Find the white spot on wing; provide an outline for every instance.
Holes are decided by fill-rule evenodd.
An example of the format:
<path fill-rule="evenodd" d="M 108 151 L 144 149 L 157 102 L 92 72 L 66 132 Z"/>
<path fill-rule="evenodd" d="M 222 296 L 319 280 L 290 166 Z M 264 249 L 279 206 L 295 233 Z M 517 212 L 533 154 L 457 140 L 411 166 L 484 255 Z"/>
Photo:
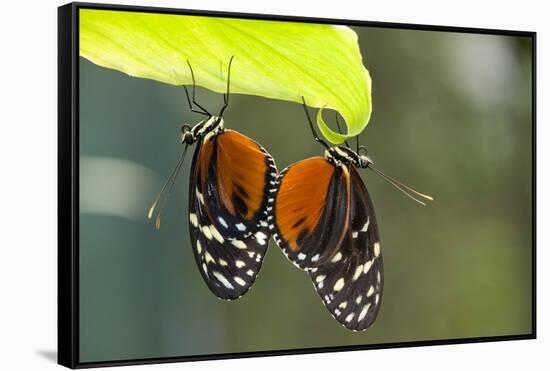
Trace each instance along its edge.
<path fill-rule="evenodd" d="M 354 313 L 350 313 L 345 319 L 346 322 L 350 322 L 353 318 L 355 314 Z"/>
<path fill-rule="evenodd" d="M 320 256 L 321 255 L 317 254 L 315 255 L 311 258 L 312 263 L 313 262 L 317 262 Z"/>
<path fill-rule="evenodd" d="M 365 305 L 359 315 L 358 320 L 359 321 L 363 320 L 365 317 L 368 311 L 371 304 L 369 303 L 366 305 Z"/>
<path fill-rule="evenodd" d="M 218 216 L 218 220 L 223 227 L 228 228 L 228 225 L 226 221 L 220 216 Z"/>
<path fill-rule="evenodd" d="M 361 274 L 363 270 L 363 266 L 362 264 L 357 267 L 355 272 L 353 278 L 354 281 L 358 279 Z"/>
<path fill-rule="evenodd" d="M 254 271 L 253 270 L 249 270 L 245 273 L 247 273 L 247 275 L 252 276 L 254 275 Z"/>
<path fill-rule="evenodd" d="M 375 242 L 374 245 L 374 253 L 375 257 L 378 257 L 380 254 L 380 244 L 379 242 Z"/>
<path fill-rule="evenodd" d="M 297 257 L 299 260 L 304 260 L 306 256 L 305 254 L 301 253 L 299 253 Z"/>
<path fill-rule="evenodd" d="M 208 226 L 204 226 L 202 229 L 202 232 L 207 239 L 210 240 L 212 239 L 212 235 L 209 227 Z"/>
<path fill-rule="evenodd" d="M 219 264 L 222 266 L 226 266 L 228 265 L 227 261 L 223 260 L 225 259 L 219 258 Z"/>
<path fill-rule="evenodd" d="M 356 239 L 358 236 L 358 232 L 353 232 L 352 234 L 352 238 Z"/>
<path fill-rule="evenodd" d="M 227 279 L 227 278 L 220 273 L 216 271 L 213 271 L 212 273 L 225 287 L 230 289 L 234 289 L 234 287 Z"/>
<path fill-rule="evenodd" d="M 237 268 L 241 268 L 245 266 L 247 264 L 240 260 L 237 260 L 235 263 L 235 264 Z"/>
<path fill-rule="evenodd" d="M 201 240 L 197 240 L 196 245 L 197 252 L 200 254 L 202 250 L 202 247 L 200 241 Z"/>
<path fill-rule="evenodd" d="M 345 283 L 345 282 L 344 278 L 339 278 L 341 279 L 337 280 L 333 288 L 335 292 L 336 291 L 339 291 L 344 287 Z"/>
<path fill-rule="evenodd" d="M 265 239 L 263 240 L 267 239 L 267 235 L 264 233 L 260 231 L 258 231 L 257 233 L 256 231 L 255 237 L 258 239 Z"/>
<path fill-rule="evenodd" d="M 344 301 L 340 303 L 338 307 L 342 309 L 345 309 L 347 306 L 347 301 Z"/>
<path fill-rule="evenodd" d="M 223 243 L 224 241 L 224 239 L 217 229 L 214 225 L 211 225 L 210 227 L 210 231 L 212 235 L 219 243 Z"/>
<path fill-rule="evenodd" d="M 205 261 L 208 265 L 209 262 L 211 262 L 215 264 L 217 263 L 215 261 L 211 254 L 207 251 L 205 253 Z"/>
<path fill-rule="evenodd" d="M 237 276 L 234 277 L 235 283 L 236 281 L 239 285 L 244 286 L 246 285 L 246 282 L 241 278 Z"/>
<path fill-rule="evenodd" d="M 189 219 L 191 223 L 194 227 L 197 227 L 198 225 L 198 219 L 196 214 L 192 213 L 189 215 Z"/>
<path fill-rule="evenodd" d="M 367 232 L 367 231 L 369 227 L 370 222 L 370 218 L 368 218 L 366 223 L 364 225 L 361 230 L 361 232 Z"/>
<path fill-rule="evenodd" d="M 315 280 L 317 281 L 315 282 L 322 282 L 325 278 L 327 276 L 323 275 L 318 275 L 320 276 L 317 276 Z"/>
<path fill-rule="evenodd" d="M 371 285 L 367 293 L 367 297 L 373 296 L 372 295 L 374 292 L 374 287 Z"/>
<path fill-rule="evenodd" d="M 356 301 L 355 299 L 356 304 L 360 304 L 362 300 L 362 295 L 358 295 L 360 296 L 357 296 Z"/>
<path fill-rule="evenodd" d="M 236 228 L 240 231 L 242 231 L 246 230 L 246 226 L 241 222 L 241 223 L 236 224 Z"/>
<path fill-rule="evenodd" d="M 204 198 L 203 196 L 199 191 L 197 187 L 196 191 L 196 195 L 200 202 L 201 203 L 204 205 Z"/>
<path fill-rule="evenodd" d="M 340 252 L 339 252 L 333 257 L 334 258 L 330 261 L 334 263 L 340 261 L 342 257 L 342 253 Z"/>
<path fill-rule="evenodd" d="M 372 261 L 367 261 L 364 266 L 363 273 L 366 274 L 367 274 L 370 269 L 372 265 Z"/>
<path fill-rule="evenodd" d="M 240 249 L 246 249 L 247 247 L 247 246 L 243 241 L 235 239 L 230 242 L 236 247 Z"/>

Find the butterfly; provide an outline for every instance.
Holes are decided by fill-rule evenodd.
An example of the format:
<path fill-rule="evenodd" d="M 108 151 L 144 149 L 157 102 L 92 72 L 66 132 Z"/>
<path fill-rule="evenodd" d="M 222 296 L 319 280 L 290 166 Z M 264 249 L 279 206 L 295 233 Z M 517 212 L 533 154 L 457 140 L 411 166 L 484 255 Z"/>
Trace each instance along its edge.
<path fill-rule="evenodd" d="M 238 298 L 245 294 L 254 283 L 262 264 L 271 234 L 268 227 L 268 219 L 272 217 L 275 187 L 278 174 L 274 160 L 266 149 L 253 140 L 242 134 L 224 127 L 223 113 L 228 105 L 229 97 L 229 81 L 233 56 L 228 65 L 227 91 L 224 95 L 224 104 L 219 115 L 212 115 L 195 101 L 195 78 L 190 63 L 188 63 L 193 83 L 192 100 L 184 85 L 188 104 L 191 110 L 207 117 L 192 127 L 183 124 L 182 131 L 182 142 L 186 145 L 181 158 L 149 211 L 149 218 L 151 218 L 163 192 L 170 182 L 169 193 L 185 157 L 185 153 L 189 145 L 196 144 L 190 172 L 189 191 L 189 208 L 188 219 L 190 236 L 195 259 L 202 276 L 210 290 L 219 298 L 229 300 Z M 164 205 L 164 201 L 157 216 L 157 229 L 160 224 L 160 216 Z"/>
<path fill-rule="evenodd" d="M 355 152 L 348 145 L 331 147 L 318 136 L 314 129 L 304 98 L 303 106 L 315 140 L 325 147 L 324 157 L 312 157 L 290 165 L 280 173 L 275 199 L 274 222 L 269 225 L 276 243 L 294 264 L 308 273 L 325 306 L 336 320 L 348 329 L 356 331 L 366 330 L 375 320 L 379 311 L 382 297 L 384 282 L 380 235 L 372 201 L 357 169 L 371 168 L 401 190 L 400 186 L 428 199 L 432 198 L 417 192 L 373 168 L 373 161 L 367 156 L 366 148 L 358 143 Z"/>

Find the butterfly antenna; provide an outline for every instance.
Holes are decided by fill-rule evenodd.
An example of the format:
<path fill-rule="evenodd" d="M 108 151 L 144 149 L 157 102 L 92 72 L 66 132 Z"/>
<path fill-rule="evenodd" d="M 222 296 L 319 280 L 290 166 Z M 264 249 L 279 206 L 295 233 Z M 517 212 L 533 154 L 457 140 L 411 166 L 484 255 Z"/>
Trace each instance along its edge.
<path fill-rule="evenodd" d="M 187 150 L 189 145 L 186 145 L 181 156 L 176 165 L 169 176 L 161 189 L 157 195 L 154 202 L 150 208 L 148 212 L 148 219 L 151 219 L 158 204 L 161 199 L 161 197 L 164 193 L 165 189 L 169 186 L 168 191 L 163 199 L 159 210 L 157 214 L 155 225 L 157 230 L 160 228 L 160 224 L 162 212 L 173 187 L 176 179 L 184 161 Z"/>
<path fill-rule="evenodd" d="M 406 185 L 399 181 L 385 174 L 379 170 L 375 168 L 369 163 L 369 168 L 379 175 L 384 179 L 395 187 L 408 197 L 420 204 L 426 207 L 426 203 L 418 198 L 414 197 L 415 195 L 429 201 L 434 201 L 433 197 L 419 192 Z"/>
<path fill-rule="evenodd" d="M 342 134 L 342 133 L 338 117 L 338 114 L 337 111 L 335 115 L 337 127 L 340 134 Z M 351 148 L 347 140 L 344 141 L 344 142 L 347 147 L 347 148 Z"/>
<path fill-rule="evenodd" d="M 305 99 L 302 95 L 303 107 L 311 130 L 314 138 L 317 142 L 321 143 L 325 148 L 329 149 L 329 147 L 327 143 L 322 139 L 318 136 L 314 128 L 306 103 Z"/>

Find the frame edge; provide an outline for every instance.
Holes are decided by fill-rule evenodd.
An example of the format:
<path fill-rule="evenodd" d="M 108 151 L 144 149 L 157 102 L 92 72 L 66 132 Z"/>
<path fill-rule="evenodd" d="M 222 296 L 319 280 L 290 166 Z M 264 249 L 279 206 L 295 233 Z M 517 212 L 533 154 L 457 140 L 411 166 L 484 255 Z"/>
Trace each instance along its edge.
<path fill-rule="evenodd" d="M 71 3 L 58 7 L 58 156 L 58 286 L 58 298 L 57 363 L 70 368 L 75 368 L 78 364 L 78 281 L 77 271 L 78 255 L 75 249 L 74 209 L 75 203 L 74 183 L 75 175 L 74 158 L 75 138 L 74 134 L 75 94 L 76 79 L 74 54 L 75 42 L 75 5 Z"/>
<path fill-rule="evenodd" d="M 395 23 L 277 15 L 198 10 L 112 4 L 75 2 L 58 7 L 58 225 L 58 363 L 69 368 L 81 368 L 155 364 L 179 362 L 232 359 L 255 357 L 278 356 L 383 349 L 395 349 L 405 347 L 464 344 L 516 340 L 537 340 L 536 313 L 536 117 L 536 59 L 537 31 L 526 31 L 472 28 L 468 27 Z M 532 298 L 533 312 L 531 333 L 527 334 L 438 340 L 429 340 L 395 343 L 388 343 L 354 346 L 338 346 L 322 348 L 291 349 L 251 352 L 153 358 L 83 362 L 79 361 L 79 346 L 78 245 L 78 212 L 78 142 L 78 9 L 96 9 L 120 11 L 149 12 L 168 14 L 200 15 L 205 16 L 315 23 L 338 23 L 361 26 L 431 31 L 488 34 L 527 37 L 533 40 L 533 114 L 532 118 L 533 164 L 533 275 Z"/>

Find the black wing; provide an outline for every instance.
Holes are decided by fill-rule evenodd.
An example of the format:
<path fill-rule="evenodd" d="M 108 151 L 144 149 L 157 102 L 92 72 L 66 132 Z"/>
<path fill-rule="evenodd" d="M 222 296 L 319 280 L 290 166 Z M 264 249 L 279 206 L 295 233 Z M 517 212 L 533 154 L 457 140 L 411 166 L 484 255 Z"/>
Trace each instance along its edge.
<path fill-rule="evenodd" d="M 336 320 L 349 329 L 359 331 L 367 329 L 376 319 L 381 304 L 383 285 L 383 263 L 381 254 L 379 233 L 373 206 L 366 188 L 355 168 L 350 166 L 350 222 L 344 238 L 331 260 L 320 266 L 309 271 L 313 283 L 324 304 Z"/>

